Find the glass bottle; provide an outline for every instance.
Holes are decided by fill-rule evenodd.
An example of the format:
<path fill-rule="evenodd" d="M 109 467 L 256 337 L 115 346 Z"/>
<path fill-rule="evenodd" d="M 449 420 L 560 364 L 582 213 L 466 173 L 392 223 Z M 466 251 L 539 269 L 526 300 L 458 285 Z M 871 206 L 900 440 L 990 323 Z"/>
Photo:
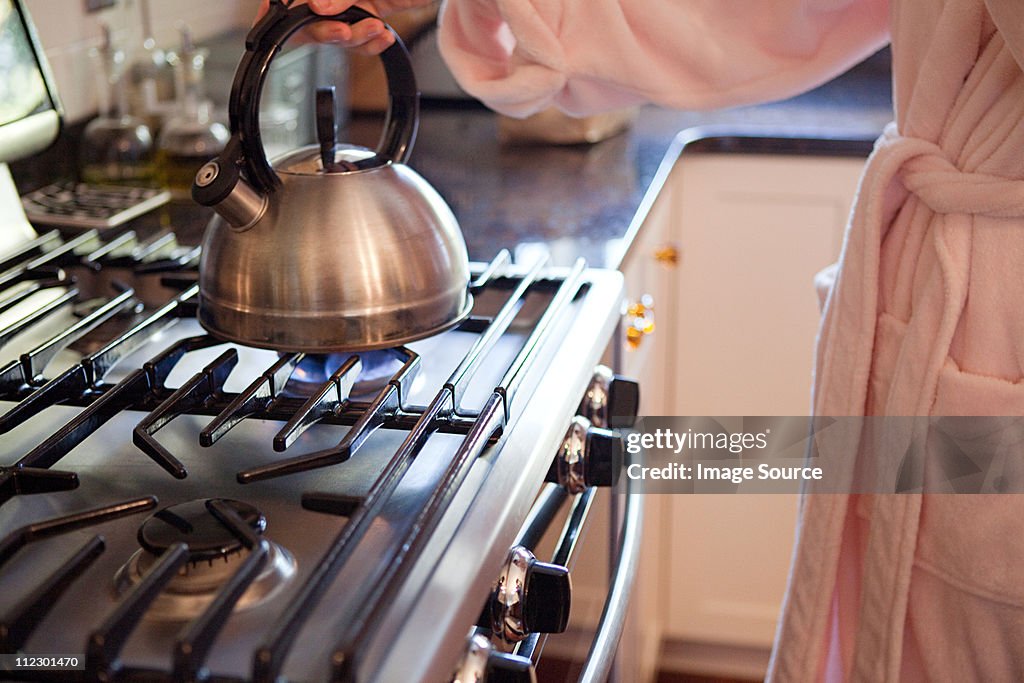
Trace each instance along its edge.
<path fill-rule="evenodd" d="M 153 34 L 150 0 L 128 0 L 129 4 L 137 5 L 138 11 L 137 21 L 141 34 L 136 43 L 136 51 L 129 74 L 130 91 L 129 104 L 131 113 L 143 119 L 154 133 L 161 128 L 163 121 L 173 115 L 176 110 L 174 69 L 168 60 L 169 53 L 158 46 Z"/>
<path fill-rule="evenodd" d="M 114 48 L 109 26 L 103 25 L 103 46 L 90 52 L 90 57 L 100 62 L 99 75 L 100 115 L 88 123 L 83 133 L 80 149 L 80 164 L 82 181 L 94 184 L 149 185 L 154 181 L 153 142 L 151 131 L 144 121 L 128 114 L 124 77 L 126 60 L 124 51 Z"/>
<path fill-rule="evenodd" d="M 226 126 L 212 117 L 212 104 L 205 98 L 204 77 L 206 51 L 195 48 L 188 27 L 181 27 L 181 50 L 168 56 L 175 69 L 177 97 L 177 112 L 163 126 L 157 141 L 157 166 L 160 179 L 176 198 L 187 198 L 196 172 L 205 163 L 220 152 L 229 140 L 230 135 Z"/>

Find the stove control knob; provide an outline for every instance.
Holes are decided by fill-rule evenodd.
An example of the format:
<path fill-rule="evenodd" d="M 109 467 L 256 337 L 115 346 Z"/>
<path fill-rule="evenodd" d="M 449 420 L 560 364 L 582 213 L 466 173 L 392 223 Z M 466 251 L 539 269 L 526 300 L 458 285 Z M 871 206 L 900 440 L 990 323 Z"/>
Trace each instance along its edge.
<path fill-rule="evenodd" d="M 485 636 L 478 634 L 471 638 L 466 652 L 453 677 L 452 683 L 536 683 L 536 676 L 530 659 L 495 651 L 490 642 Z"/>
<path fill-rule="evenodd" d="M 639 386 L 637 382 L 615 374 L 607 366 L 598 365 L 578 411 L 582 415 L 588 418 L 595 426 L 604 428 L 613 427 L 629 427 L 633 425 L 639 410 Z"/>
<path fill-rule="evenodd" d="M 567 628 L 571 603 L 571 582 L 568 570 L 562 566 L 539 562 L 532 552 L 519 545 L 510 551 L 506 564 L 499 578 L 491 599 L 491 630 L 494 638 L 506 644 L 513 644 L 525 639 L 530 633 L 561 633 Z"/>
<path fill-rule="evenodd" d="M 482 683 L 536 683 L 536 677 L 532 663 L 528 658 L 496 652 L 492 652 L 488 659 L 486 673 Z"/>
<path fill-rule="evenodd" d="M 623 443 L 621 434 L 615 431 L 592 426 L 591 422 L 585 417 L 577 416 L 570 425 L 546 478 L 547 481 L 558 483 L 571 494 L 577 494 L 592 486 L 613 486 L 617 484 L 623 462 Z"/>

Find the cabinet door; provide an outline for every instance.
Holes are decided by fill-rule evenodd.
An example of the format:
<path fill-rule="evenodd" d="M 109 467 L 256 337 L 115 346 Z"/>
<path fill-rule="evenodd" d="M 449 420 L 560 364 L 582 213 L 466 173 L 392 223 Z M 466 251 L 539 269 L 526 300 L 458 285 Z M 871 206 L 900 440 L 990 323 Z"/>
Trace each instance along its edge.
<path fill-rule="evenodd" d="M 641 390 L 640 415 L 671 415 L 671 377 L 668 369 L 672 359 L 673 336 L 676 332 L 675 317 L 678 270 L 678 245 L 672 241 L 671 198 L 663 192 L 655 200 L 643 223 L 636 239 L 623 259 L 621 270 L 624 274 L 626 293 L 626 309 L 617 343 L 620 348 L 618 373 L 639 380 Z"/>
<path fill-rule="evenodd" d="M 677 374 L 679 386 L 673 407 L 678 415 L 803 415 L 809 412 L 813 351 L 820 315 L 813 276 L 838 258 L 845 225 L 863 163 L 860 159 L 711 154 L 684 156 L 671 177 L 675 219 L 685 260 L 679 272 Z"/>
<path fill-rule="evenodd" d="M 725 154 L 683 155 L 671 178 L 672 213 L 684 259 L 679 267 L 671 415 L 804 415 L 809 413 L 814 344 L 819 320 L 818 300 L 813 285 L 814 274 L 838 258 L 844 227 L 863 163 L 863 159 Z M 666 634 L 675 641 L 721 644 L 763 651 L 766 662 L 785 586 L 794 535 L 797 496 L 672 496 L 667 564 L 669 608 L 666 620 Z"/>

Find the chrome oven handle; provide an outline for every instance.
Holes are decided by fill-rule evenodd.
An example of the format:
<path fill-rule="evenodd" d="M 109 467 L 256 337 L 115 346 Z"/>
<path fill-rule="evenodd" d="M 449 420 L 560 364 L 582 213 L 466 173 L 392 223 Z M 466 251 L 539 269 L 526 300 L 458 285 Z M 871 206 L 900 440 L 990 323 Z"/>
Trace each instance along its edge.
<path fill-rule="evenodd" d="M 604 683 L 610 675 L 616 651 L 623 632 L 638 568 L 642 533 L 644 497 L 632 490 L 635 483 L 627 479 L 622 525 L 619 537 L 619 557 L 611 580 L 608 594 L 595 636 L 579 679 L 579 683 Z"/>

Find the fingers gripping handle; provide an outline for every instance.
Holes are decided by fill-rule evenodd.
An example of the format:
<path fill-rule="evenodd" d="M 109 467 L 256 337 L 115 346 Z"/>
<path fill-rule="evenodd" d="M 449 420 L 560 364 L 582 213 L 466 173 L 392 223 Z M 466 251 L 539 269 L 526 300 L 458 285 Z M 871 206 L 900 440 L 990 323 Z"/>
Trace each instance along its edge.
<path fill-rule="evenodd" d="M 322 16 L 315 13 L 305 4 L 290 7 L 279 0 L 273 0 L 267 13 L 252 29 L 246 39 L 246 51 L 238 67 L 232 87 L 229 108 L 232 141 L 215 161 L 223 170 L 232 164 L 240 169 L 257 192 L 270 193 L 280 185 L 280 181 L 267 160 L 263 147 L 259 127 L 259 108 L 262 91 L 273 59 L 287 40 L 297 31 L 309 24 L 321 21 L 336 21 L 352 24 L 375 16 L 358 7 L 352 7 L 336 15 Z M 395 42 L 380 54 L 387 78 L 389 104 L 383 132 L 376 152 L 381 156 L 401 164 L 408 158 L 415 138 L 418 122 L 418 93 L 409 54 L 396 33 Z M 206 205 L 207 193 L 200 192 L 197 201 Z"/>

